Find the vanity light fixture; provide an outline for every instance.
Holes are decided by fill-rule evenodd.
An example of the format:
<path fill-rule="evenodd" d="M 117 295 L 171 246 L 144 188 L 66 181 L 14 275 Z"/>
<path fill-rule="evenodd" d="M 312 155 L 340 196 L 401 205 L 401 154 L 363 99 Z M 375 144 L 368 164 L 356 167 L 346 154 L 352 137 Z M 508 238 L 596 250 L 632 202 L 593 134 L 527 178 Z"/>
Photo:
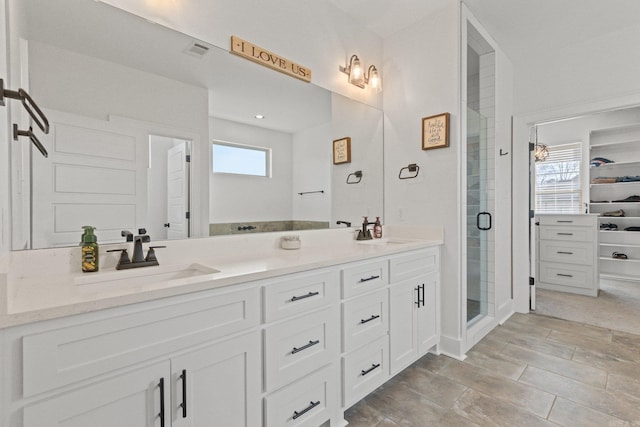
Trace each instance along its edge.
<path fill-rule="evenodd" d="M 538 142 L 538 129 L 535 125 L 535 135 L 534 152 L 535 162 L 542 162 L 546 160 L 549 154 L 548 147 L 544 144 Z"/>
<path fill-rule="evenodd" d="M 377 69 L 374 65 L 369 66 L 366 73 L 364 71 L 358 56 L 354 54 L 351 57 L 349 61 L 349 65 L 345 67 L 339 66 L 340 71 L 348 75 L 348 82 L 363 89 L 368 83 L 376 93 L 381 92 L 382 88 L 380 75 Z"/>
<path fill-rule="evenodd" d="M 265 117 L 264 115 L 260 114 L 256 114 L 254 117 L 257 119 L 264 119 Z"/>

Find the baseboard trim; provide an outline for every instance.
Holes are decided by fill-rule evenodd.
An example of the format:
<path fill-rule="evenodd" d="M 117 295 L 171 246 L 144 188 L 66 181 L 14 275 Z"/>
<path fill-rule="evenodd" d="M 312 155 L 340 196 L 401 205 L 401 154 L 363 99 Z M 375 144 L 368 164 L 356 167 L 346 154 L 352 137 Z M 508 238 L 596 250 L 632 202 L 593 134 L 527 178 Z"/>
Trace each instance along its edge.
<path fill-rule="evenodd" d="M 452 338 L 441 334 L 440 343 L 438 347 L 439 352 L 444 355 L 455 359 L 461 361 L 465 360 L 467 356 L 466 355 L 463 350 L 463 344 L 460 339 Z"/>

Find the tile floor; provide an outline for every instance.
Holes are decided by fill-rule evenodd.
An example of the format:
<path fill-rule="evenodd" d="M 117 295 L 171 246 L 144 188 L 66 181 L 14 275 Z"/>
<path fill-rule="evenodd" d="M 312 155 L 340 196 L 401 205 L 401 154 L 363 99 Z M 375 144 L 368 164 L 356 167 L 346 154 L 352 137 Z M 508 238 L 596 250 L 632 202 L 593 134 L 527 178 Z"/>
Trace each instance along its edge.
<path fill-rule="evenodd" d="M 426 355 L 347 411 L 345 415 L 350 427 L 437 426 L 495 426 L 640 427 L 640 336 L 541 315 L 514 314 L 504 325 L 495 329 L 469 352 L 466 360 L 462 362 L 443 356 Z"/>

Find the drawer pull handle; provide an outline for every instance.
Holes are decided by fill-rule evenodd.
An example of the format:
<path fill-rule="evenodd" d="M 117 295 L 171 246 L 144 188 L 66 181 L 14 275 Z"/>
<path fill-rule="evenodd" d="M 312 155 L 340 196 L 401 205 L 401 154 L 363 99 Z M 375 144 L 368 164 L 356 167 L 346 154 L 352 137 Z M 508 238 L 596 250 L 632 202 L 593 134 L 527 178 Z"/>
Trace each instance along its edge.
<path fill-rule="evenodd" d="M 572 255 L 573 253 L 574 252 L 562 251 L 557 251 L 558 254 L 565 254 Z"/>
<path fill-rule="evenodd" d="M 182 374 L 178 377 L 181 379 L 182 387 L 182 403 L 177 407 L 182 408 L 182 417 L 185 418 L 187 417 L 187 374 L 186 370 L 182 370 Z"/>
<path fill-rule="evenodd" d="M 570 236 L 574 235 L 572 234 L 574 233 L 557 233 L 557 235 Z"/>
<path fill-rule="evenodd" d="M 320 340 L 315 340 L 317 341 L 309 341 L 309 343 L 299 348 L 294 347 L 291 352 L 291 354 L 295 354 L 306 349 L 311 347 L 320 343 Z"/>
<path fill-rule="evenodd" d="M 360 283 L 365 282 L 376 279 L 380 278 L 380 275 L 376 275 L 366 278 L 361 278 L 359 281 Z"/>
<path fill-rule="evenodd" d="M 310 292 L 306 294 L 301 296 L 296 296 L 292 297 L 290 301 L 293 302 L 297 301 L 311 297 L 318 295 L 319 295 L 319 292 Z"/>
<path fill-rule="evenodd" d="M 315 402 L 311 401 L 309 406 L 299 412 L 294 410 L 293 417 L 291 417 L 295 420 L 296 419 L 303 415 L 317 406 L 320 405 L 320 401 Z"/>
<path fill-rule="evenodd" d="M 573 223 L 573 221 L 571 220 L 558 220 L 557 223 Z"/>
<path fill-rule="evenodd" d="M 160 420 L 160 425 L 161 427 L 165 427 L 165 407 L 164 403 L 165 401 L 165 397 L 164 378 L 160 378 L 159 382 L 160 402 L 160 410 L 159 414 Z"/>
<path fill-rule="evenodd" d="M 372 364 L 371 368 L 370 368 L 366 370 L 361 370 L 361 375 L 364 376 L 368 374 L 377 368 L 381 366 L 380 364 Z"/>
<path fill-rule="evenodd" d="M 566 277 L 571 277 L 569 278 L 573 277 L 573 275 L 565 274 L 557 273 L 557 276 Z"/>
<path fill-rule="evenodd" d="M 379 316 L 381 315 L 372 315 L 370 318 L 366 319 L 361 319 L 360 324 L 364 324 L 374 320 L 381 317 Z"/>

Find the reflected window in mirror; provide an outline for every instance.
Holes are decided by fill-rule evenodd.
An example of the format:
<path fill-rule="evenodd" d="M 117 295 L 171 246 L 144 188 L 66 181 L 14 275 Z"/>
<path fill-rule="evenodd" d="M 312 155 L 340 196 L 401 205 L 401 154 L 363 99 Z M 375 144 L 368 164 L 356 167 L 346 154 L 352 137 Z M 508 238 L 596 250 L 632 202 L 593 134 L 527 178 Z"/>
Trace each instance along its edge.
<path fill-rule="evenodd" d="M 212 170 L 215 173 L 226 173 L 266 177 L 271 177 L 271 150 L 263 147 L 252 146 L 215 141 L 212 146 L 213 163 Z"/>

